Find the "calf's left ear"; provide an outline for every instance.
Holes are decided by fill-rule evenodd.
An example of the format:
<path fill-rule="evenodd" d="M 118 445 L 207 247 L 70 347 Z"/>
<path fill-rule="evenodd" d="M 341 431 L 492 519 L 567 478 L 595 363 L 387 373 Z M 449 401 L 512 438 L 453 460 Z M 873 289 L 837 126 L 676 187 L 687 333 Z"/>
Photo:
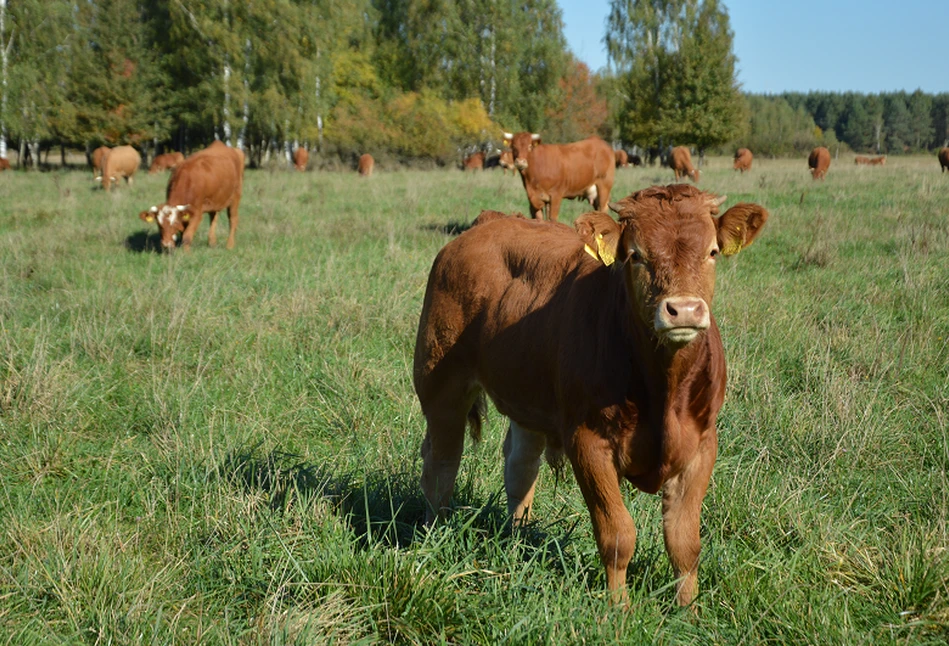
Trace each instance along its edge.
<path fill-rule="evenodd" d="M 717 230 L 717 240 L 722 254 L 726 256 L 735 255 L 742 249 L 750 245 L 763 227 L 769 215 L 767 210 L 757 204 L 749 203 L 740 203 L 733 206 L 716 220 Z"/>
<path fill-rule="evenodd" d="M 612 264 L 616 258 L 618 251 L 620 237 L 622 226 L 606 214 L 598 212 L 583 214 L 575 221 L 574 226 L 584 244 L 584 248 L 587 253 L 608 266 Z"/>

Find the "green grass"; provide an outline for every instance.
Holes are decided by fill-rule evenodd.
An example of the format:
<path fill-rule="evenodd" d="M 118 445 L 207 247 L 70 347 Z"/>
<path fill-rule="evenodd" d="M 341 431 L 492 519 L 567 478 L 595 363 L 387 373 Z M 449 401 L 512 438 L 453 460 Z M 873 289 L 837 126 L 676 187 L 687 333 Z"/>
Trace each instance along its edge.
<path fill-rule="evenodd" d="M 367 181 L 352 174 L 247 172 L 236 250 L 208 249 L 204 222 L 191 252 L 162 256 L 144 245 L 155 234 L 136 215 L 162 198 L 166 176 L 145 176 L 109 195 L 93 189 L 90 173 L 0 174 L 0 642 L 12 644 L 348 644 L 352 643 L 567 644 L 591 643 L 786 644 L 945 643 L 949 636 L 949 180 L 929 158 L 891 158 L 885 168 L 856 168 L 841 158 L 823 183 L 811 181 L 804 160 L 757 160 L 751 174 L 734 174 L 727 159 L 711 159 L 701 175 L 703 188 L 769 207 L 772 217 L 756 245 L 720 265 L 715 309 L 729 360 L 729 391 L 719 420 L 721 448 L 703 515 L 703 555 L 697 616 L 674 609 L 672 577 L 662 544 L 658 497 L 628 493 L 640 540 L 629 572 L 630 608 L 611 607 L 582 496 L 569 472 L 560 480 L 543 468 L 532 526 L 513 535 L 505 525 L 501 452 L 504 422 L 492 409 L 483 443 L 466 449 L 452 519 L 426 533 L 418 481 L 423 423 L 411 385 L 411 354 L 427 273 L 436 252 L 483 208 L 527 211 L 521 182 L 496 172 L 380 172 Z M 619 170 L 613 198 L 673 178 L 670 170 L 656 168 Z M 567 201 L 560 212 L 567 223 L 584 211 L 580 204 Z"/>

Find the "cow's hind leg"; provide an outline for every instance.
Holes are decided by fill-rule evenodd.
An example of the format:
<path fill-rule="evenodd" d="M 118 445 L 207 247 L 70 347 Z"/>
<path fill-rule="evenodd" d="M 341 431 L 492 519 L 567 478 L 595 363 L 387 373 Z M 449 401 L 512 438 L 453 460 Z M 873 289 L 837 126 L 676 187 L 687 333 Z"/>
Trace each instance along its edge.
<path fill-rule="evenodd" d="M 610 194 L 612 185 L 605 182 L 599 182 L 595 184 L 596 190 L 596 195 L 594 199 L 593 207 L 596 211 L 607 212 L 607 206 L 609 202 Z"/>
<path fill-rule="evenodd" d="M 587 428 L 579 427 L 574 435 L 572 443 L 566 448 L 590 514 L 599 553 L 606 572 L 607 584 L 616 602 L 625 602 L 627 598 L 625 582 L 627 566 L 635 550 L 636 530 L 632 519 L 625 505 L 620 488 L 620 476 L 614 460 L 614 449 L 607 440 Z"/>
<path fill-rule="evenodd" d="M 216 238 L 215 229 L 217 221 L 217 211 L 209 211 L 209 232 L 208 243 L 210 247 L 216 246 Z"/>
<path fill-rule="evenodd" d="M 698 589 L 697 578 L 700 548 L 700 537 L 699 532 L 701 505 L 706 493 L 717 452 L 717 438 L 715 430 L 711 428 L 702 439 L 697 453 L 684 470 L 664 485 L 662 495 L 663 532 L 666 549 L 674 570 L 677 583 L 677 601 L 680 606 L 690 605 L 697 593 Z"/>
<path fill-rule="evenodd" d="M 228 207 L 229 233 L 226 245 L 226 249 L 231 249 L 235 246 L 236 238 L 236 231 L 237 229 L 239 216 L 238 211 L 238 203 L 235 203 Z"/>
<path fill-rule="evenodd" d="M 479 390 L 460 392 L 456 389 L 443 389 L 436 400 L 423 401 L 422 405 L 427 423 L 426 434 L 421 447 L 423 462 L 421 484 L 427 503 L 426 524 L 431 523 L 436 516 L 443 516 L 450 510 L 450 501 L 463 451 L 466 424 L 468 420 L 476 427 L 473 434 L 477 437 L 480 431 L 480 413 L 484 397 Z"/>
<path fill-rule="evenodd" d="M 528 520 L 535 491 L 535 487 L 546 442 L 546 436 L 525 429 L 510 419 L 509 427 L 504 443 L 505 466 L 504 475 L 508 509 L 516 526 Z"/>

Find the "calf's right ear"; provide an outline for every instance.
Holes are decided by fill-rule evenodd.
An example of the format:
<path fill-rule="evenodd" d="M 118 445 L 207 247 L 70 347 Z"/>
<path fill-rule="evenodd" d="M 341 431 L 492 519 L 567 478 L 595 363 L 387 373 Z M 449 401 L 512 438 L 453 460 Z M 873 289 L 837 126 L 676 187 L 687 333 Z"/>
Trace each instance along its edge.
<path fill-rule="evenodd" d="M 767 220 L 769 215 L 767 210 L 757 204 L 747 203 L 740 203 L 731 207 L 721 216 L 716 220 L 718 242 L 722 255 L 729 256 L 736 254 L 742 249 L 750 245 L 757 236 Z"/>
<path fill-rule="evenodd" d="M 139 217 L 145 222 L 150 223 L 155 221 L 155 215 L 157 212 L 157 207 L 152 207 L 150 210 L 144 211 L 140 213 Z"/>
<path fill-rule="evenodd" d="M 618 251 L 620 237 L 622 226 L 605 213 L 594 212 L 581 215 L 573 224 L 584 245 L 585 251 L 593 257 L 608 266 L 615 261 Z"/>

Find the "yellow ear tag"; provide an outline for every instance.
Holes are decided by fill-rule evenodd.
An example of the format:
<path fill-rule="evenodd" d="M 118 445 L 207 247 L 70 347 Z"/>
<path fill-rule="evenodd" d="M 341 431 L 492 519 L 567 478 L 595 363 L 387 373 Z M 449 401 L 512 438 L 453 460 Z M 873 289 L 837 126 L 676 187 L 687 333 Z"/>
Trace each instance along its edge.
<path fill-rule="evenodd" d="M 605 265 L 609 266 L 614 263 L 615 257 L 614 252 L 604 244 L 602 233 L 598 233 L 596 237 L 599 256 L 602 261 Z"/>
<path fill-rule="evenodd" d="M 733 239 L 721 249 L 721 253 L 726 256 L 731 256 L 737 254 L 743 247 L 743 241 L 742 228 L 739 226 L 736 231 L 737 236 Z"/>
<path fill-rule="evenodd" d="M 588 245 L 584 243 L 584 251 L 597 261 L 601 260 L 600 259 L 596 252 Z"/>
<path fill-rule="evenodd" d="M 149 223 L 150 223 L 154 222 L 155 218 L 152 216 L 147 216 L 145 221 Z"/>

